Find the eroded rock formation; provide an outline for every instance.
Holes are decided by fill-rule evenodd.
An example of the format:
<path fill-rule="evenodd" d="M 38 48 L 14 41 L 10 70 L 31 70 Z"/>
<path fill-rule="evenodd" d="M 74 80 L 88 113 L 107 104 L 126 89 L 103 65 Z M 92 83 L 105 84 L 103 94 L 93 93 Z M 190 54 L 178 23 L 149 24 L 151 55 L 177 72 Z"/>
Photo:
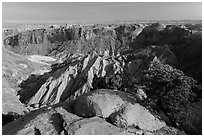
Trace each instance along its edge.
<path fill-rule="evenodd" d="M 19 95 L 19 99 L 31 112 L 13 122 L 8 124 L 3 127 L 3 134 L 110 134 L 186 134 L 201 134 L 202 123 L 200 123 L 202 118 L 201 113 L 202 95 L 200 83 L 201 81 L 202 33 L 198 26 L 161 25 L 156 23 L 148 25 L 146 24 L 111 25 L 75 26 L 70 27 L 64 26 L 57 28 L 38 29 L 21 32 L 14 36 L 8 37 L 4 39 L 4 47 L 17 53 L 47 55 L 56 58 L 51 66 L 51 70 L 42 73 L 33 72 L 29 78 L 20 83 L 20 90 L 16 93 Z M 193 71 L 196 67 L 197 71 Z"/>

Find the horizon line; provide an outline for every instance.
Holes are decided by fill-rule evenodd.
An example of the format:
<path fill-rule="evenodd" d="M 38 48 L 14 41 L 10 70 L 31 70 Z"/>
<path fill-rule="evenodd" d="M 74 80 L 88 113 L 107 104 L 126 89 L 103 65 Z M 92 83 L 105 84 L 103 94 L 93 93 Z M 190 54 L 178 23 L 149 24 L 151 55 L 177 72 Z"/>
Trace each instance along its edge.
<path fill-rule="evenodd" d="M 65 20 L 60 21 L 48 20 L 49 21 L 43 20 L 32 20 L 28 21 L 24 20 L 2 20 L 2 23 L 33 23 L 31 22 L 38 23 L 62 23 L 67 22 L 67 23 L 82 22 L 80 23 L 87 22 L 85 23 L 90 22 L 118 22 L 133 21 L 202 21 L 202 19 L 137 19 L 139 20 L 135 19 L 137 20 L 90 20 L 92 21 L 88 20 L 83 20 L 85 21 L 79 20 L 71 21 Z"/>

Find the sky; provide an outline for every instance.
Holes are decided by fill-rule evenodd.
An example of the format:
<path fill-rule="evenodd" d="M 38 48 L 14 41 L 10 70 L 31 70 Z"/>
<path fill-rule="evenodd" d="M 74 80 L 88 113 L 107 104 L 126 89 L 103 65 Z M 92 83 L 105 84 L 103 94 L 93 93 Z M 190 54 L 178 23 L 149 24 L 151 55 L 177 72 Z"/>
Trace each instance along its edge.
<path fill-rule="evenodd" d="M 106 21 L 117 21 L 140 20 L 183 20 L 187 19 L 194 20 L 202 20 L 202 3 L 200 2 L 167 2 L 161 3 L 163 2 L 152 2 L 154 3 L 147 2 L 141 3 L 143 2 L 111 2 L 113 3 L 107 2 L 98 2 L 94 3 L 88 2 L 79 2 L 75 3 L 67 2 L 9 2 L 2 2 L 2 14 L 3 22 L 69 22 Z"/>

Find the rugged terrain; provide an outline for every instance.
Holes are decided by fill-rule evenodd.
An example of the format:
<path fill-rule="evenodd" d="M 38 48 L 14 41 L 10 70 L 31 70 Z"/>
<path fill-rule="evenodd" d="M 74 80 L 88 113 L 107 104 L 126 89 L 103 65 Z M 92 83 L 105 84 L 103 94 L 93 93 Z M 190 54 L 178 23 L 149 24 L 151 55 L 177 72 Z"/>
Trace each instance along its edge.
<path fill-rule="evenodd" d="M 64 25 L 57 27 L 52 26 L 44 28 L 23 31 L 9 30 L 4 30 L 3 49 L 3 93 L 3 134 L 142 134 L 202 134 L 202 89 L 201 85 L 202 79 L 202 28 L 201 24 L 177 24 L 177 25 L 153 23 L 139 23 L 141 24 L 93 25 L 74 25 L 72 26 Z"/>

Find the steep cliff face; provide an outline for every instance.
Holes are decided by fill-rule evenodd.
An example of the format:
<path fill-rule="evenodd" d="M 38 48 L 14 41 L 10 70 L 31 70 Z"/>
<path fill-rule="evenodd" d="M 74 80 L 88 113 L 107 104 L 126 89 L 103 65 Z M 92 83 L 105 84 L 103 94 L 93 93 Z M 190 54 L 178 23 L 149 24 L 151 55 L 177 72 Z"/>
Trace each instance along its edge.
<path fill-rule="evenodd" d="M 72 53 L 81 52 L 79 53 L 84 53 L 91 52 L 94 50 L 98 52 L 102 52 L 106 50 L 109 50 L 110 52 L 114 52 L 116 43 L 118 43 L 121 45 L 125 45 L 127 44 L 127 40 L 124 41 L 123 39 L 131 36 L 129 31 L 124 33 L 124 29 L 129 29 L 130 26 L 123 26 L 123 28 L 120 27 L 115 29 L 115 28 L 107 26 L 90 26 L 84 27 L 77 26 L 73 27 L 61 27 L 57 29 L 38 29 L 30 31 L 23 32 L 16 35 L 12 37 L 6 38 L 4 41 L 4 45 L 15 52 L 19 53 L 34 54 L 38 54 L 45 55 L 50 54 L 54 55 L 62 51 L 66 50 Z M 131 33 L 136 33 L 133 35 L 137 35 L 137 28 L 135 27 L 136 28 L 131 28 Z M 121 36 L 123 37 L 119 36 L 124 34 L 128 32 L 128 36 Z"/>

